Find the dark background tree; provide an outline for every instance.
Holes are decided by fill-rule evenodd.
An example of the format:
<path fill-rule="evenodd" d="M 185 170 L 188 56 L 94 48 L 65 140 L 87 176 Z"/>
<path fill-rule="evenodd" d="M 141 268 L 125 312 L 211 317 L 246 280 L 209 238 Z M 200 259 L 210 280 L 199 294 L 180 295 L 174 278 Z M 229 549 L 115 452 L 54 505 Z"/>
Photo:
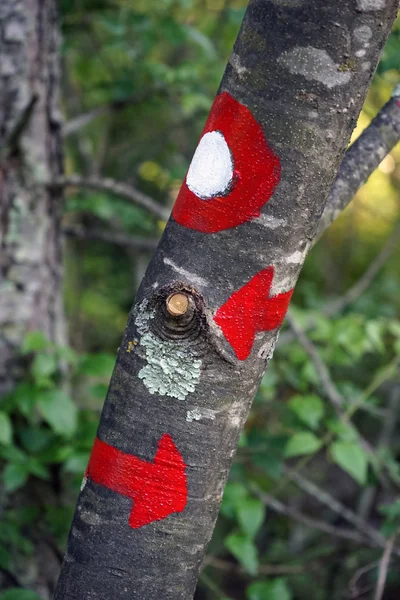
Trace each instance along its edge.
<path fill-rule="evenodd" d="M 375 588 L 380 547 L 369 549 L 365 539 L 355 544 L 339 535 L 356 526 L 332 500 L 332 494 L 374 527 L 397 527 L 395 503 L 386 518 L 377 508 L 392 502 L 397 448 L 391 440 L 396 404 L 395 387 L 391 370 L 379 370 L 396 357 L 397 273 L 394 251 L 396 240 L 388 245 L 377 264 L 380 270 L 363 295 L 334 309 L 327 301 L 339 297 L 358 279 L 385 242 L 397 217 L 397 180 L 396 151 L 381 166 L 344 217 L 312 252 L 296 292 L 294 316 L 304 327 L 313 319 L 309 334 L 346 403 L 358 396 L 361 390 L 385 382 L 356 415 L 355 425 L 392 468 L 389 485 L 369 471 L 367 480 L 364 459 L 351 461 L 356 443 L 348 431 L 338 431 L 333 410 L 323 401 L 326 393 L 306 352 L 296 341 L 277 350 L 275 360 L 258 393 L 235 464 L 198 593 L 199 598 L 244 597 L 246 588 L 248 597 L 341 597 L 350 590 L 355 598 L 363 588 Z M 153 216 L 111 194 L 70 190 L 63 224 L 68 235 L 66 255 L 66 296 L 70 335 L 75 352 L 48 344 L 38 335 L 27 335 L 22 352 L 34 351 L 31 370 L 17 392 L 2 405 L 14 425 L 13 445 L 4 433 L 2 452 L 7 465 L 1 552 L 5 585 L 35 586 L 45 599 L 55 583 L 56 572 L 38 575 L 38 564 L 58 547 L 63 550 L 75 494 L 71 492 L 71 481 L 78 485 L 85 467 L 107 381 L 136 283 L 141 277 L 153 241 L 162 227 L 161 213 Z M 67 171 L 93 177 L 107 175 L 134 185 L 160 202 L 169 205 L 188 163 L 216 89 L 243 13 L 240 4 L 204 7 L 202 3 L 128 4 L 99 4 L 66 5 L 63 16 L 65 83 Z M 362 128 L 389 96 L 399 74 L 395 72 L 398 35 L 395 28 L 360 120 Z M 300 482 L 282 471 L 298 454 L 317 450 L 319 440 L 332 430 L 346 443 L 317 453 Z M 60 402 L 56 357 L 72 362 L 74 398 L 79 414 L 70 402 Z M 279 496 L 264 519 L 263 503 L 250 486 L 255 483 Z M 37 554 L 31 544 L 39 535 L 45 542 Z M 387 594 L 396 594 L 396 580 L 387 583 Z M 13 493 L 33 470 L 26 487 Z M 318 534 L 321 522 L 331 530 Z M 304 515 L 316 518 L 304 524 Z M 367 572 L 357 571 L 364 566 L 372 566 Z M 307 485 L 311 477 L 318 487 Z M 50 410 L 56 403 L 57 417 Z M 280 508 L 282 517 L 272 516 Z"/>

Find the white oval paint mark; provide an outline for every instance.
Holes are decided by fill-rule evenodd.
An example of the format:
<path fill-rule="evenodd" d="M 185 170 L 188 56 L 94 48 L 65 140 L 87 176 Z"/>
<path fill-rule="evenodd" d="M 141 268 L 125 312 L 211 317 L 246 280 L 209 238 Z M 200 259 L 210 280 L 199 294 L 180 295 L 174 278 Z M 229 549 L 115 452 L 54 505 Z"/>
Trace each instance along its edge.
<path fill-rule="evenodd" d="M 206 199 L 225 194 L 228 190 L 233 178 L 233 163 L 230 150 L 222 133 L 218 131 L 212 131 L 204 135 L 200 141 L 194 155 L 186 177 L 186 183 L 189 189 L 200 198 Z"/>

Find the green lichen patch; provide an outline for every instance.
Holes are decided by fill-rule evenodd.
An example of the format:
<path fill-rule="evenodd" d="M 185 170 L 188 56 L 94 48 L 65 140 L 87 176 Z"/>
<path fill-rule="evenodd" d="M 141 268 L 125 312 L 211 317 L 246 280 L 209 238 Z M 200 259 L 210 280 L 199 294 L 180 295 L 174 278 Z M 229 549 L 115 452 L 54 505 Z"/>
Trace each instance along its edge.
<path fill-rule="evenodd" d="M 163 340 L 150 331 L 149 323 L 155 316 L 154 310 L 149 310 L 146 299 L 137 309 L 135 323 L 138 331 L 141 335 L 140 345 L 145 351 L 145 357 L 147 364 L 139 371 L 138 375 L 143 381 L 151 394 L 157 394 L 184 400 L 188 394 L 195 391 L 196 385 L 199 381 L 202 361 L 195 356 L 190 348 L 175 341 Z"/>
<path fill-rule="evenodd" d="M 179 399 L 184 400 L 189 393 L 194 392 L 196 385 L 200 378 L 200 370 L 202 361 L 193 357 L 192 353 L 188 350 L 179 348 L 176 342 L 170 342 L 159 339 L 151 333 L 145 333 L 141 339 L 141 345 L 145 348 L 146 354 L 147 365 L 141 369 L 138 375 L 144 382 L 146 386 L 152 394 L 156 393 Z"/>

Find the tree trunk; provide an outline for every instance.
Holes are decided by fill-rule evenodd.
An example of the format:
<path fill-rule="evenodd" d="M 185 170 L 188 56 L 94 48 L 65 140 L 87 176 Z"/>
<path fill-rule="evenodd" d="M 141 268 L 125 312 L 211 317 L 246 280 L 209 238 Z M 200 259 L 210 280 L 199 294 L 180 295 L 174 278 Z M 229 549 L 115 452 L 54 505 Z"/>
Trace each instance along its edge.
<path fill-rule="evenodd" d="M 55 0 L 1 0 L 0 7 L 0 269 L 0 396 L 11 389 L 21 373 L 21 366 L 18 358 L 21 341 L 28 330 L 41 330 L 53 341 L 60 342 L 63 338 L 63 326 L 61 294 L 61 246 L 60 233 L 61 193 L 46 190 L 45 183 L 60 176 L 62 170 L 60 124 L 60 115 L 58 107 L 59 78 L 58 47 L 59 41 Z"/>
<path fill-rule="evenodd" d="M 225 483 L 238 439 L 259 383 L 273 352 L 277 335 L 308 248 L 314 238 L 325 200 L 360 110 L 383 45 L 395 17 L 398 0 L 338 0 L 334 3 L 320 0 L 251 0 L 238 38 L 200 142 L 164 234 L 143 281 L 126 328 L 72 526 L 66 555 L 56 593 L 57 600 L 114 598 L 190 600 L 193 596 L 200 567 L 215 523 Z"/>

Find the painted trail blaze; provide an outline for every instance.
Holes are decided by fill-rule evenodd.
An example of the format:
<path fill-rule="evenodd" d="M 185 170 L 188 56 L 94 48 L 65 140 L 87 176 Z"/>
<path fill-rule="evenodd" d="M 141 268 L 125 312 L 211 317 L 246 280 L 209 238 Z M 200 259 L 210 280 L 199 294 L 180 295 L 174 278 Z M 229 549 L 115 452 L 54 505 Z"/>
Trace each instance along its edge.
<path fill-rule="evenodd" d="M 183 511 L 187 502 L 187 483 L 184 460 L 169 434 L 161 436 L 153 462 L 149 463 L 134 456 L 123 452 L 96 437 L 86 473 L 86 475 L 91 481 L 108 488 L 119 494 L 132 499 L 133 505 L 129 518 L 129 525 L 133 528 L 138 528 L 155 521 L 161 520 L 173 513 Z"/>
<path fill-rule="evenodd" d="M 252 115 L 248 108 L 238 102 L 226 91 L 216 97 L 191 164 L 178 196 L 172 212 L 174 219 L 181 225 L 206 233 L 213 233 L 237 226 L 259 216 L 261 208 L 270 198 L 280 179 L 280 160 L 268 146 L 261 127 Z"/>
<path fill-rule="evenodd" d="M 264 331 L 271 331 L 282 324 L 289 305 L 293 290 L 270 297 L 270 291 L 275 269 L 271 266 L 256 274 L 252 279 L 241 288 L 232 294 L 229 298 L 216 312 L 214 320 L 221 329 L 225 337 L 234 350 L 238 359 L 245 360 L 250 354 L 254 341 L 256 333 Z"/>

